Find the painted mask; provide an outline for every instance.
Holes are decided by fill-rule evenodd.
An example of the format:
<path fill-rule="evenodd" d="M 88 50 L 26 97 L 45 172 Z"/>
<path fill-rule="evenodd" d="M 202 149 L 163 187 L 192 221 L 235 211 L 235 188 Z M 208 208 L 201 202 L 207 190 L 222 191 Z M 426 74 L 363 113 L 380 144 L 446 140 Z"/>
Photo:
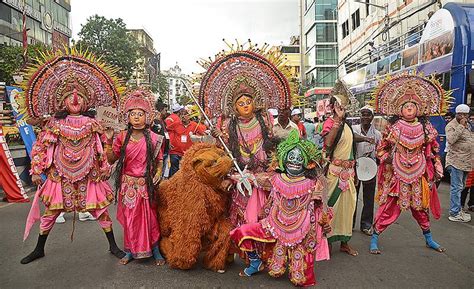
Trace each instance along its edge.
<path fill-rule="evenodd" d="M 304 158 L 301 151 L 299 147 L 296 147 L 291 150 L 288 153 L 286 157 L 285 164 L 285 168 L 287 173 L 291 176 L 299 176 L 303 174 L 304 170 Z"/>

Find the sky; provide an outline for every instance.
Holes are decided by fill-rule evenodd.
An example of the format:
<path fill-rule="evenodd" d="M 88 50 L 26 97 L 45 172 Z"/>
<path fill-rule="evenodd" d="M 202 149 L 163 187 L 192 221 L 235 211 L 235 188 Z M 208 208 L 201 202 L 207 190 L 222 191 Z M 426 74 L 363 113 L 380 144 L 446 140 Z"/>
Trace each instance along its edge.
<path fill-rule="evenodd" d="M 204 71 L 196 62 L 200 58 L 207 58 L 226 48 L 223 38 L 234 44 L 237 38 L 241 43 L 250 38 L 253 43 L 262 44 L 266 42 L 273 45 L 289 44 L 291 35 L 299 35 L 299 0 L 157 0 L 153 1 L 137 0 L 130 1 L 118 0 L 71 0 L 72 10 L 70 15 L 72 23 L 73 38 L 77 40 L 77 34 L 90 16 L 96 14 L 109 18 L 122 18 L 129 29 L 139 29 L 143 28 L 153 37 L 155 50 L 161 53 L 161 68 L 165 70 L 177 64 L 182 68 L 183 72 L 189 74 Z"/>

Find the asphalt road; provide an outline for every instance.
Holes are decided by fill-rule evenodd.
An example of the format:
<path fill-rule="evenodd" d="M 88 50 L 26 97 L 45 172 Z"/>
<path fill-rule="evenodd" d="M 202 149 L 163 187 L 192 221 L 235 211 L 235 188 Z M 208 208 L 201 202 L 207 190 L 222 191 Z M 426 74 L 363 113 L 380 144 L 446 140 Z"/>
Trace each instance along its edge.
<path fill-rule="evenodd" d="M 117 259 L 109 253 L 106 238 L 96 222 L 76 222 L 73 243 L 70 238 L 72 230 L 72 214 L 66 215 L 66 224 L 56 224 L 48 238 L 45 257 L 27 265 L 21 265 L 19 261 L 33 249 L 36 243 L 38 228 L 38 223 L 33 229 L 28 240 L 23 243 L 22 238 L 26 216 L 31 204 L 9 204 L 0 202 L 0 288 L 202 288 L 293 288 L 286 276 L 276 280 L 263 272 L 250 278 L 239 277 L 238 273 L 244 264 L 240 260 L 231 265 L 225 274 L 214 273 L 197 266 L 194 270 L 182 271 L 153 265 L 152 260 L 134 261 L 125 266 L 119 264 Z M 440 193 L 443 215 L 441 219 L 432 221 L 432 232 L 435 239 L 448 250 L 444 253 L 438 253 L 425 247 L 423 234 L 409 212 L 404 212 L 397 223 L 388 228 L 380 238 L 379 245 L 383 253 L 379 255 L 369 255 L 368 250 L 370 238 L 355 230 L 351 243 L 359 252 L 359 256 L 354 257 L 338 252 L 338 246 L 333 247 L 333 255 L 330 261 L 318 262 L 316 266 L 317 288 L 474 288 L 474 239 L 473 220 L 469 223 L 453 223 L 447 220 L 447 209 L 449 205 L 449 194 L 447 184 L 442 184 Z M 122 234 L 120 225 L 115 221 L 114 227 L 118 244 L 122 244 Z M 111 207 L 111 212 L 115 216 L 116 207 Z"/>

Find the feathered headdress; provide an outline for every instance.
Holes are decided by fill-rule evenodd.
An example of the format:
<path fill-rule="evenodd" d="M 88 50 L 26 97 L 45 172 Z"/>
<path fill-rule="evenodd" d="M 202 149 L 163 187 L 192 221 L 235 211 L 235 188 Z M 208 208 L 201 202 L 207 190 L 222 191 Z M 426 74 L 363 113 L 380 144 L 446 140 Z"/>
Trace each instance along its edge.
<path fill-rule="evenodd" d="M 427 115 L 443 115 L 448 111 L 451 100 L 451 95 L 452 91 L 445 91 L 439 82 L 434 76 L 425 77 L 414 72 L 412 73 L 404 73 L 394 76 L 389 76 L 380 82 L 372 94 L 371 104 L 378 113 L 386 115 L 400 115 L 402 106 L 408 102 L 412 102 L 416 104 L 418 108 L 418 116 Z"/>
<path fill-rule="evenodd" d="M 74 94 L 84 98 L 87 107 L 109 106 L 118 108 L 120 95 L 125 89 L 121 80 L 116 75 L 117 69 L 108 65 L 87 51 L 83 52 L 75 49 L 66 47 L 64 52 L 60 50 L 43 53 L 36 60 L 37 63 L 28 67 L 25 73 L 24 80 L 21 85 L 24 91 L 26 105 L 30 116 L 39 117 L 46 115 L 50 115 L 62 109 L 62 101 L 69 95 Z"/>
<path fill-rule="evenodd" d="M 274 107 L 287 108 L 291 107 L 292 97 L 296 95 L 294 84 L 287 81 L 293 76 L 282 53 L 278 50 L 269 48 L 268 44 L 259 47 L 249 41 L 245 48 L 237 42 L 236 46 L 226 43 L 231 51 L 223 51 L 217 54 L 214 59 L 202 60 L 197 62 L 207 71 L 197 76 L 196 81 L 200 83 L 199 96 L 199 102 L 209 116 L 217 117 L 223 114 L 228 115 L 233 111 L 233 104 L 237 97 L 246 94 L 253 98 L 257 108 L 265 108 Z"/>

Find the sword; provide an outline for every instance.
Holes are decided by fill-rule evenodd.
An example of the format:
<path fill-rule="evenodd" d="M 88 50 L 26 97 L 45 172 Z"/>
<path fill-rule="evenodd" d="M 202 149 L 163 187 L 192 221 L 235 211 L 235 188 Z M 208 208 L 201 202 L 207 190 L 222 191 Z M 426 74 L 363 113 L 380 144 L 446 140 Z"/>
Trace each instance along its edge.
<path fill-rule="evenodd" d="M 220 135 L 217 137 L 227 154 L 231 159 L 237 171 L 240 175 L 237 185 L 237 189 L 242 195 L 246 196 L 244 188 L 249 196 L 252 194 L 252 186 L 251 182 L 257 183 L 255 177 L 250 173 L 246 171 L 246 166 L 242 172 L 237 162 L 232 153 Z M 185 88 L 189 93 L 190 96 L 193 101 L 198 107 L 201 113 L 205 118 L 209 124 L 210 128 L 214 129 L 215 127 L 201 105 L 193 94 L 192 90 L 189 87 L 187 83 L 183 82 Z"/>

